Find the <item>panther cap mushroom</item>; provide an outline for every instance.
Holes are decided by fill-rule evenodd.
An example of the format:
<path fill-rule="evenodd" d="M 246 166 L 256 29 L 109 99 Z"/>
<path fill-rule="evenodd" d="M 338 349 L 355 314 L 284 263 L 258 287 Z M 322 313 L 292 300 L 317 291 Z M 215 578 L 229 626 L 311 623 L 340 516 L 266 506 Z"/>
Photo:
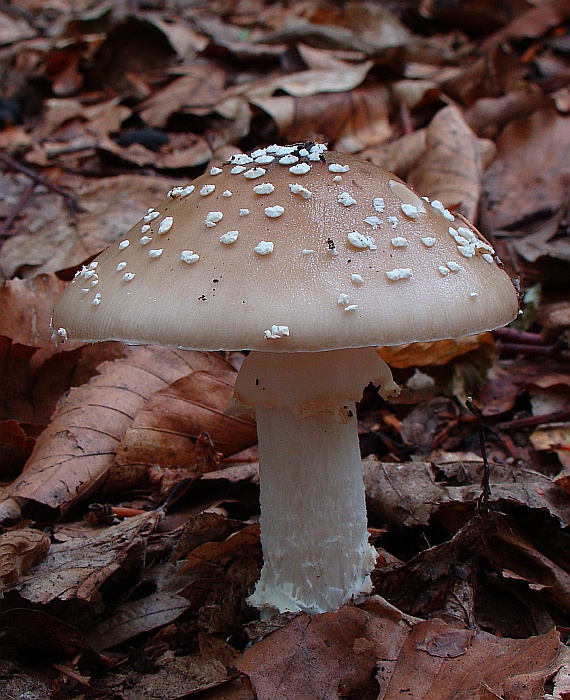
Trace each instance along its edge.
<path fill-rule="evenodd" d="M 237 377 L 233 411 L 256 413 L 261 467 L 261 527 L 265 566 L 250 603 L 267 611 L 327 612 L 369 591 L 376 553 L 368 543 L 355 407 L 364 386 L 373 381 L 385 397 L 397 390 L 389 371 L 373 347 L 458 337 L 503 326 L 517 316 L 517 292 L 489 244 L 471 224 L 446 210 L 440 202 L 419 197 L 394 175 L 347 155 L 327 151 L 322 143 L 264 147 L 248 155 L 237 154 L 221 167 L 213 167 L 187 187 L 172 188 L 165 203 L 150 210 L 136 226 L 77 274 L 54 310 L 54 337 L 161 344 L 203 350 L 251 349 Z"/>

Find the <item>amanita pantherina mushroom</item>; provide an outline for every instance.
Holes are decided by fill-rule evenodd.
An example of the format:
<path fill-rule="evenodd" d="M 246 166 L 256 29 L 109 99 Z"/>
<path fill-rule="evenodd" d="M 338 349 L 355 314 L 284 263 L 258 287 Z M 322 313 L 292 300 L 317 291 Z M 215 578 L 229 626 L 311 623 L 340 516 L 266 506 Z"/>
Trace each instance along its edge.
<path fill-rule="evenodd" d="M 385 397 L 396 389 L 389 370 L 373 347 L 458 337 L 505 325 L 517 315 L 517 293 L 487 241 L 466 221 L 449 213 L 439 202 L 420 198 L 397 178 L 367 162 L 327 150 L 322 144 L 273 146 L 234 156 L 222 168 L 212 168 L 188 187 L 172 189 L 166 201 L 148 214 L 121 239 L 79 272 L 56 307 L 53 320 L 55 338 L 120 339 L 130 343 L 155 343 L 204 350 L 251 350 L 238 375 L 233 410 L 256 413 L 261 467 L 261 526 L 265 566 L 250 603 L 268 611 L 328 612 L 368 592 L 377 552 L 368 543 L 355 405 L 367 383 L 374 382 Z"/>

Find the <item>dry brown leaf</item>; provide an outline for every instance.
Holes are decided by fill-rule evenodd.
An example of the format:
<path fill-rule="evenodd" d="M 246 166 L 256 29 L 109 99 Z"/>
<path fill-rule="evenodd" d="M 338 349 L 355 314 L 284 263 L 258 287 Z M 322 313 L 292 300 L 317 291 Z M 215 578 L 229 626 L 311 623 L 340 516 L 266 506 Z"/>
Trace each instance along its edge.
<path fill-rule="evenodd" d="M 15 584 L 30 568 L 41 561 L 47 553 L 50 547 L 50 538 L 39 530 L 28 528 L 4 532 L 0 536 L 0 592 L 7 586 Z"/>
<path fill-rule="evenodd" d="M 461 504 L 465 507 L 475 502 L 481 494 L 481 459 L 468 462 L 459 460 L 461 481 L 463 485 L 449 485 L 435 479 L 437 466 L 428 462 L 411 462 L 395 463 L 379 462 L 375 457 L 369 457 L 363 461 L 364 476 L 367 493 L 367 500 L 371 509 L 389 522 L 406 527 L 428 523 L 432 515 L 447 504 Z M 567 525 L 570 521 L 570 497 L 555 486 L 551 478 L 530 469 L 515 469 L 495 464 L 491 466 L 491 502 L 503 502 L 524 506 L 536 510 L 546 510 L 562 524 Z"/>
<path fill-rule="evenodd" d="M 451 106 L 439 111 L 432 120 L 426 131 L 426 150 L 423 157 L 419 159 L 408 174 L 408 183 L 424 196 L 442 201 L 445 206 L 453 211 L 458 211 L 472 221 L 476 219 L 478 209 L 483 169 L 482 152 L 477 138 L 466 123 L 459 108 Z"/>
<path fill-rule="evenodd" d="M 538 110 L 528 117 L 515 120 L 506 126 L 497 140 L 498 156 L 485 174 L 484 181 L 486 216 L 490 227 L 494 230 L 511 226 L 538 212 L 548 210 L 554 211 L 567 204 L 568 192 L 567 164 L 570 158 L 570 118 L 560 115 L 554 107 Z"/>
<path fill-rule="evenodd" d="M 35 440 L 31 436 L 27 435 L 21 426 L 14 420 L 0 421 L 0 478 L 12 477 L 19 474 L 26 461 L 29 457 L 35 444 Z"/>
<path fill-rule="evenodd" d="M 171 384 L 168 388 L 154 394 L 137 416 L 126 432 L 116 453 L 117 465 L 112 469 L 110 489 L 114 491 L 119 491 L 138 481 L 135 475 L 141 472 L 140 483 L 144 482 L 153 467 L 160 466 L 161 488 L 163 493 L 169 489 L 169 479 L 165 478 L 167 470 L 173 470 L 173 479 L 192 477 L 218 468 L 219 458 L 218 451 L 223 456 L 231 455 L 254 444 L 256 440 L 255 422 L 247 418 L 229 416 L 224 413 L 229 406 L 237 373 L 220 358 L 219 364 L 212 363 L 212 371 L 196 371 Z M 205 433 L 210 440 L 201 438 Z"/>
<path fill-rule="evenodd" d="M 393 172 L 403 179 L 407 179 L 408 174 L 422 156 L 426 147 L 426 129 L 420 129 L 388 143 L 370 147 L 361 153 L 361 157 L 369 160 L 378 166 L 386 170 Z"/>
<path fill-rule="evenodd" d="M 387 364 L 394 368 L 419 367 L 431 365 L 436 366 L 443 365 L 460 356 L 484 346 L 494 347 L 494 341 L 491 333 L 485 333 L 453 340 L 443 340 L 426 343 L 422 342 L 414 343 L 401 346 L 383 346 L 377 348 L 377 352 Z"/>
<path fill-rule="evenodd" d="M 189 571 L 193 568 L 206 564 L 215 562 L 219 563 L 234 555 L 236 550 L 242 547 L 259 546 L 260 529 L 258 522 L 245 527 L 239 531 L 231 534 L 228 538 L 221 542 L 208 542 L 195 549 L 188 555 L 184 571 Z"/>
<path fill-rule="evenodd" d="M 301 98 L 294 98 L 290 96 L 252 99 L 253 103 L 268 113 L 277 124 L 280 134 L 292 142 L 321 135 L 325 135 L 335 143 L 335 148 L 347 152 L 355 152 L 384 141 L 392 134 L 392 128 L 389 122 L 389 93 L 383 86 L 365 88 L 365 87 L 342 93 L 327 93 Z"/>
<path fill-rule="evenodd" d="M 67 509 L 87 495 L 102 488 L 115 461 L 115 454 L 125 433 L 138 413 L 154 393 L 165 388 L 192 371 L 228 368 L 218 355 L 151 346 L 124 348 L 124 359 L 101 364 L 99 374 L 80 387 L 74 388 L 61 401 L 49 425 L 39 438 L 23 473 L 10 487 L 9 496 L 38 502 L 53 508 Z"/>
<path fill-rule="evenodd" d="M 17 231 L 3 242 L 0 263 L 0 279 L 8 279 L 18 275 L 28 277 L 59 270 L 78 265 L 90 256 L 98 253 L 130 229 L 152 205 L 165 198 L 167 192 L 172 186 L 184 182 L 157 176 L 124 175 L 99 179 L 89 179 L 71 175 L 65 175 L 58 178 L 57 185 L 71 192 L 79 200 L 84 211 L 75 216 L 68 210 L 61 196 L 51 192 L 36 194 L 30 199 L 19 221 Z M 14 179 L 13 195 L 19 195 L 27 184 Z"/>
<path fill-rule="evenodd" d="M 55 600 L 63 601 L 76 599 L 89 601 L 104 581 L 119 568 L 132 548 L 145 542 L 163 516 L 160 511 L 153 511 L 127 519 L 119 524 L 103 528 L 93 528 L 91 536 L 68 538 L 65 542 L 53 544 L 44 559 L 8 588 L 10 590 L 17 590 L 22 598 L 32 603 L 47 604 Z"/>

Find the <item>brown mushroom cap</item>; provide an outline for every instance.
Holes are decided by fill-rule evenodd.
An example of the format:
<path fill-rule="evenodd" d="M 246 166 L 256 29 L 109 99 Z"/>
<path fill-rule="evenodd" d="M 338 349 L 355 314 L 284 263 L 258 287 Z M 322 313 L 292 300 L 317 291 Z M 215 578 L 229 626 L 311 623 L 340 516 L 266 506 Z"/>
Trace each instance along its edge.
<path fill-rule="evenodd" d="M 252 160 L 241 154 L 220 168 L 213 168 L 184 189 L 179 188 L 76 276 L 57 305 L 52 323 L 60 336 L 93 340 L 118 339 L 136 343 L 154 343 L 206 350 L 313 351 L 372 345 L 390 345 L 462 336 L 502 326 L 517 316 L 517 294 L 507 274 L 500 267 L 489 244 L 470 224 L 446 211 L 440 204 L 420 198 L 397 178 L 367 162 L 310 145 L 295 147 L 271 147 L 254 152 Z"/>

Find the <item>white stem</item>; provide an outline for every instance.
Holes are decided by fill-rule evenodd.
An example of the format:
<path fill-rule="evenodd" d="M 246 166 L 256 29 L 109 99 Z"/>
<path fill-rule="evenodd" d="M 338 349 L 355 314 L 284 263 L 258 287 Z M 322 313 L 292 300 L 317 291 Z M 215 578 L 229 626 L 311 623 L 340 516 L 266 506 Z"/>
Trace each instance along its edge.
<path fill-rule="evenodd" d="M 365 502 L 355 405 L 351 402 L 346 404 L 347 422 L 342 424 L 329 412 L 300 417 L 287 408 L 270 408 L 258 407 L 256 412 L 261 467 L 261 526 L 264 563 L 260 580 L 249 602 L 256 607 L 317 613 L 336 609 L 349 600 L 359 598 L 371 590 L 370 573 L 374 567 L 377 552 L 368 542 Z"/>

